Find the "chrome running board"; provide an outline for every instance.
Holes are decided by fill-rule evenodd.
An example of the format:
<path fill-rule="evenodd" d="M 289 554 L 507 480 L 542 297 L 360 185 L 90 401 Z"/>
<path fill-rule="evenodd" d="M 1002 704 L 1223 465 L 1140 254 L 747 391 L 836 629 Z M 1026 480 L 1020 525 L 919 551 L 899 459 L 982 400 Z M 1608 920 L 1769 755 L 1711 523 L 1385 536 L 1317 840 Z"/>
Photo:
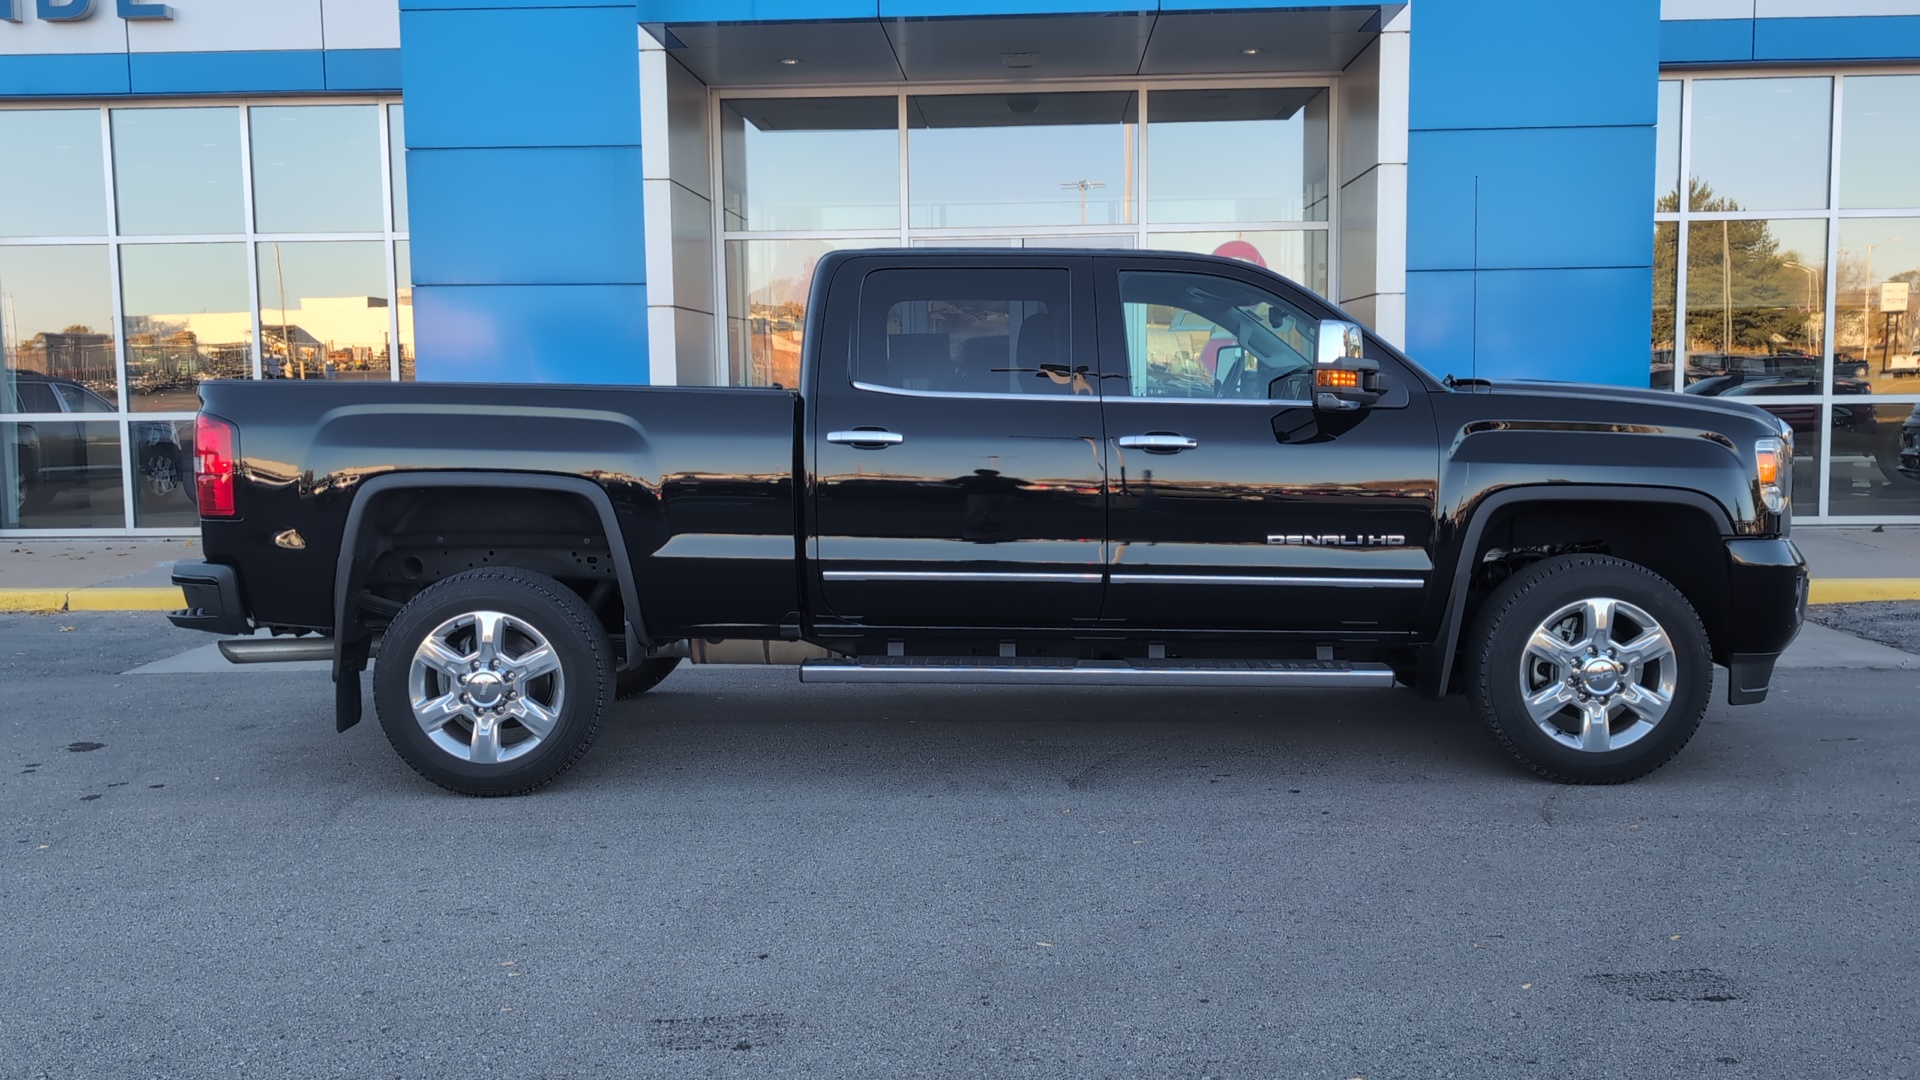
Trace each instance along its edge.
<path fill-rule="evenodd" d="M 1381 688 L 1393 686 L 1395 676 L 1386 664 L 1323 660 L 1212 660 L 1142 659 L 1118 661 L 975 657 L 871 657 L 855 659 L 813 659 L 802 662 L 799 677 L 806 683 L 910 684 L 915 683 L 979 684 L 1018 686 L 1080 685 L 1299 688 Z"/>

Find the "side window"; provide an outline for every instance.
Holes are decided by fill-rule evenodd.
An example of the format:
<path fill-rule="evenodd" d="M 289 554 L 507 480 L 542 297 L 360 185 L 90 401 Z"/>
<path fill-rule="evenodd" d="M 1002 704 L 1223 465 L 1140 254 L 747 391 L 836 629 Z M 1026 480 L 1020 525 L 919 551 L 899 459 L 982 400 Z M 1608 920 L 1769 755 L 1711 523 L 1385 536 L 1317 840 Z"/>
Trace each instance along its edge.
<path fill-rule="evenodd" d="M 49 384 L 44 382 L 23 380 L 14 383 L 18 399 L 19 411 L 25 413 L 58 413 L 62 411 Z"/>
<path fill-rule="evenodd" d="M 853 359 L 853 381 L 868 387 L 972 395 L 1045 396 L 1095 395 L 1091 371 L 1075 362 L 1069 305 L 1071 274 L 1065 269 L 980 269 L 884 269 L 865 276 L 862 286 Z"/>
<path fill-rule="evenodd" d="M 115 407 L 97 394 L 78 385 L 60 383 L 53 386 L 69 413 L 110 413 L 115 411 Z"/>
<path fill-rule="evenodd" d="M 1129 394 L 1134 397 L 1218 400 L 1310 400 L 1318 320 L 1279 296 L 1231 278 L 1196 273 L 1124 271 L 1119 275 L 1127 344 Z"/>

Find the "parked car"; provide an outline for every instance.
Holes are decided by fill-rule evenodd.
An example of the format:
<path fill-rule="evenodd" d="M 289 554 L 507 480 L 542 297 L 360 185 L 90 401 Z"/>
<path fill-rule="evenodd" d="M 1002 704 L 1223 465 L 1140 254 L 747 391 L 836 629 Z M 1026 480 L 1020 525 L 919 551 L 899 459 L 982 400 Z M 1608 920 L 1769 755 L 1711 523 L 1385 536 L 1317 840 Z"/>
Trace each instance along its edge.
<path fill-rule="evenodd" d="M 1916 405 L 1902 425 L 1900 436 L 1900 447 L 1898 459 L 1898 471 L 1909 478 L 1920 480 L 1920 405 Z"/>
<path fill-rule="evenodd" d="M 1533 771 L 1562 781 L 1612 783 L 1645 775 L 1678 753 L 1700 723 L 1719 662 L 1733 705 L 1759 701 L 1805 613 L 1807 570 L 1791 540 L 1791 429 L 1743 401 L 1609 387 L 1437 379 L 1306 289 L 1243 261 L 1155 252 L 886 250 L 825 255 L 814 277 L 798 390 L 398 384 L 205 383 L 198 433 L 204 561 L 175 568 L 190 605 L 173 622 L 220 633 L 273 632 L 222 646 L 242 660 L 332 657 L 337 727 L 360 720 L 361 673 L 378 643 L 372 690 L 380 723 L 400 755 L 433 783 L 473 795 L 523 794 L 563 773 L 591 743 L 609 699 L 653 686 L 703 637 L 808 641 L 833 654 L 800 667 L 807 683 L 1412 688 L 1430 698 L 1463 689 L 1502 745 Z M 1224 379 L 1174 370 L 1191 323 L 1233 338 Z"/>
<path fill-rule="evenodd" d="M 18 513 L 31 513 L 47 508 L 62 489 L 118 487 L 122 470 L 117 433 L 111 429 L 117 404 L 76 380 L 33 372 L 0 372 L 0 389 L 11 396 L 0 404 L 0 414 L 58 414 L 76 419 L 22 421 L 8 425 L 10 449 L 20 480 L 15 498 Z M 194 499 L 191 428 L 173 421 L 134 421 L 129 424 L 129 437 L 138 473 L 152 495 L 163 498 L 176 493 L 190 502 Z"/>

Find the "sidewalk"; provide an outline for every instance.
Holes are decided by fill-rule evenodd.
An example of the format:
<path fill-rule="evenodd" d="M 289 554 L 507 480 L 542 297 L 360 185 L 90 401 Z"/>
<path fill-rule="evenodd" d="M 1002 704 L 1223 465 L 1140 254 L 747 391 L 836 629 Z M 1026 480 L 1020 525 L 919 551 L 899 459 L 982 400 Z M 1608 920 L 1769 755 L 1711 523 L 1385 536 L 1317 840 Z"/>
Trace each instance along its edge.
<path fill-rule="evenodd" d="M 197 539 L 123 539 L 50 541 L 21 539 L 0 541 L 0 611 L 163 611 L 185 606 L 180 591 L 169 583 L 172 562 L 199 556 Z M 1882 529 L 1803 525 L 1793 536 L 1813 571 L 1812 603 L 1834 603 L 1873 600 L 1920 600 L 1920 526 L 1887 526 Z"/>

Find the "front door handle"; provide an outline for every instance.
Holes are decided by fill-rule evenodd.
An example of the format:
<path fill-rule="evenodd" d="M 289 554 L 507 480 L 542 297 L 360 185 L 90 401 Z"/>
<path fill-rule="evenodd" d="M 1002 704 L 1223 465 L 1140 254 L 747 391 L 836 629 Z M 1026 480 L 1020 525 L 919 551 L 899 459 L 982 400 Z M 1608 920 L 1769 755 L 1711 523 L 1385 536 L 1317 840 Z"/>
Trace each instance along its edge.
<path fill-rule="evenodd" d="M 879 449 L 904 443 L 905 436 L 901 434 L 878 429 L 857 429 L 853 430 L 830 431 L 826 436 L 829 443 L 841 445 L 848 445 L 861 449 Z"/>
<path fill-rule="evenodd" d="M 1137 435 L 1122 436 L 1117 439 L 1117 445 L 1123 449 L 1138 449 L 1151 452 L 1172 453 L 1197 448 L 1198 440 L 1175 433 L 1150 433 Z"/>

